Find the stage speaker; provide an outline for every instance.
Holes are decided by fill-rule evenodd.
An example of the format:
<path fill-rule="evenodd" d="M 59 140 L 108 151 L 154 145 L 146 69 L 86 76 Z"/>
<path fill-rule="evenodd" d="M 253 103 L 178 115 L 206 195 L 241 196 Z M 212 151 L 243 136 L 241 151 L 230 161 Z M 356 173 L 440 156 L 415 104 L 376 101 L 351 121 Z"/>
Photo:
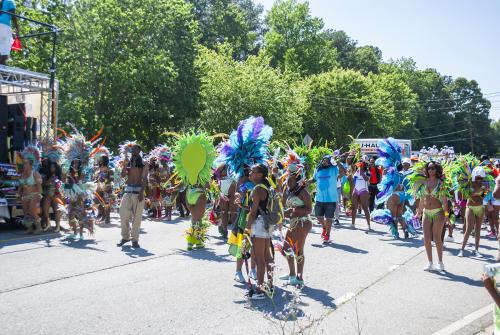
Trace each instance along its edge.
<path fill-rule="evenodd" d="M 13 104 L 8 106 L 9 108 L 9 113 L 13 120 L 13 132 L 12 136 L 13 136 L 12 146 L 11 150 L 16 151 L 21 151 L 24 149 L 26 141 L 26 129 L 27 131 L 26 125 L 27 121 L 26 116 L 24 112 L 24 108 L 23 104 Z"/>
<path fill-rule="evenodd" d="M 33 118 L 29 117 L 26 118 L 26 123 L 24 136 L 25 142 L 24 140 L 24 145 L 27 146 L 33 143 L 32 140 L 32 134 L 31 130 L 32 128 Z"/>
<path fill-rule="evenodd" d="M 7 141 L 9 125 L 8 123 L 9 115 L 9 111 L 7 103 L 7 96 L 0 95 L 0 162 L 8 162 L 8 150 Z"/>
<path fill-rule="evenodd" d="M 37 118 L 32 118 L 32 126 L 31 131 L 32 135 L 31 135 L 33 143 L 36 142 L 37 138 Z"/>

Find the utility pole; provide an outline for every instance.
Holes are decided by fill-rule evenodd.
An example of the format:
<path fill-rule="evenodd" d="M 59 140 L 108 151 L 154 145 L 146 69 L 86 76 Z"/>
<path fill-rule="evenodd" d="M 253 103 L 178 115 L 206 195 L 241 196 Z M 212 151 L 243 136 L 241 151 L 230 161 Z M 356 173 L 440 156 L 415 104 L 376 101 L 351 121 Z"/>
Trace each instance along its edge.
<path fill-rule="evenodd" d="M 469 116 L 469 131 L 470 143 L 471 153 L 474 154 L 474 149 L 473 136 L 472 119 L 472 113 L 470 113 Z"/>

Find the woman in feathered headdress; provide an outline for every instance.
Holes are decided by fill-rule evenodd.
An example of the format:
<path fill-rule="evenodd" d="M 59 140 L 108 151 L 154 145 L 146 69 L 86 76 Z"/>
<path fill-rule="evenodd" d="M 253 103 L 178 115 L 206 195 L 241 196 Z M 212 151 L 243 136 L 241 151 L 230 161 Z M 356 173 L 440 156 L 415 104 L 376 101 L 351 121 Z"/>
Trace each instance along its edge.
<path fill-rule="evenodd" d="M 207 190 L 212 174 L 212 166 L 214 162 L 216 154 L 212 138 L 202 132 L 200 133 L 190 133 L 179 136 L 175 150 L 174 158 L 174 162 L 178 176 L 187 187 L 186 196 L 188 208 L 191 213 L 191 226 L 186 235 L 187 245 L 188 250 L 204 247 L 205 235 L 209 225 L 203 220 L 205 212 L 205 208 L 207 200 Z"/>
<path fill-rule="evenodd" d="M 440 163 L 433 161 L 421 161 L 413 167 L 414 172 L 407 176 L 410 187 L 410 192 L 419 202 L 417 217 L 422 219 L 423 223 L 424 243 L 428 259 L 428 263 L 424 270 L 429 271 L 434 269 L 438 271 L 444 271 L 444 266 L 442 258 L 443 254 L 443 242 L 441 237 L 445 224 L 450 224 L 448 202 L 450 187 L 449 179 Z M 432 247 L 432 239 L 435 242 L 438 260 L 437 266 L 433 264 Z"/>
<path fill-rule="evenodd" d="M 39 210 L 42 188 L 42 180 L 41 176 L 38 172 L 38 168 L 40 164 L 41 158 L 39 149 L 35 146 L 29 145 L 20 153 L 20 157 L 22 160 L 22 170 L 21 177 L 19 180 L 19 196 L 21 199 L 24 216 L 23 223 L 27 229 L 27 233 L 33 233 L 33 228 L 36 235 L 42 231 L 39 215 Z"/>
<path fill-rule="evenodd" d="M 42 192 L 43 196 L 42 201 L 42 216 L 46 225 L 44 230 L 47 230 L 51 228 L 49 210 L 52 208 L 55 218 L 56 227 L 55 232 L 60 232 L 60 222 L 62 211 L 60 207 L 66 205 L 62 199 L 62 170 L 60 164 L 63 152 L 63 142 L 59 140 L 45 140 L 40 142 L 42 158 L 41 174 L 42 176 Z"/>
<path fill-rule="evenodd" d="M 80 131 L 73 127 L 75 133 L 67 138 L 64 148 L 64 153 L 63 170 L 66 175 L 66 182 L 64 186 L 64 193 L 67 199 L 68 207 L 68 217 L 70 225 L 73 229 L 74 234 L 69 238 L 76 238 L 78 231 L 80 239 L 83 239 L 83 230 L 85 226 L 93 236 L 94 231 L 94 224 L 95 216 L 93 206 L 93 200 L 96 188 L 96 183 L 92 180 L 93 174 L 94 160 L 94 156 L 98 149 L 93 147 L 99 142 L 99 133 L 88 141 Z"/>
<path fill-rule="evenodd" d="M 110 219 L 111 209 L 116 199 L 114 192 L 114 176 L 115 172 L 110 163 L 110 152 L 108 148 L 102 145 L 95 154 L 95 161 L 97 162 L 98 168 L 96 179 L 97 186 L 96 195 L 98 205 L 98 214 L 97 219 L 102 222 L 103 220 L 105 224 L 110 224 Z"/>
<path fill-rule="evenodd" d="M 398 225 L 401 224 L 404 233 L 404 237 L 408 238 L 410 232 L 416 235 L 416 232 L 409 227 L 403 215 L 406 198 L 406 193 L 402 183 L 403 179 L 400 173 L 402 169 L 402 163 L 401 148 L 394 138 L 387 138 L 379 142 L 378 154 L 379 158 L 376 160 L 375 165 L 384 167 L 384 174 L 382 179 L 378 186 L 379 192 L 377 195 L 375 202 L 377 205 L 385 203 L 385 208 L 376 210 L 371 213 L 372 220 L 389 225 L 393 237 L 399 239 Z"/>
<path fill-rule="evenodd" d="M 303 286 L 304 263 L 305 259 L 304 252 L 304 247 L 306 238 L 312 227 L 312 223 L 309 215 L 312 210 L 312 201 L 305 182 L 305 168 L 300 158 L 292 151 L 287 155 L 288 159 L 285 161 L 286 171 L 286 189 L 284 193 L 283 201 L 285 209 L 285 217 L 288 218 L 290 223 L 286 234 L 282 242 L 282 252 L 287 258 L 289 269 L 289 274 L 279 278 L 295 286 Z"/>
<path fill-rule="evenodd" d="M 148 175 L 149 197 L 148 197 L 151 205 L 152 213 L 149 217 L 158 219 L 161 218 L 162 210 L 161 184 L 161 178 L 160 165 L 156 154 L 153 150 L 147 158 L 149 171 Z"/>
<path fill-rule="evenodd" d="M 471 155 L 463 155 L 458 157 L 451 167 L 451 173 L 454 190 L 459 192 L 467 201 L 466 205 L 465 220 L 465 231 L 462 243 L 461 249 L 457 255 L 463 258 L 465 246 L 467 245 L 468 239 L 473 229 L 475 229 L 475 251 L 474 255 L 477 257 L 482 257 L 479 250 L 481 227 L 485 213 L 484 200 L 490 193 L 494 185 L 494 179 L 487 167 L 480 166 L 479 160 Z"/>
<path fill-rule="evenodd" d="M 160 201 L 165 211 L 163 218 L 167 218 L 167 221 L 171 221 L 172 217 L 172 212 L 176 197 L 176 189 L 174 186 L 173 181 L 174 177 L 171 172 L 172 158 L 172 152 L 170 147 L 164 144 L 162 144 L 154 148 L 152 152 L 157 159 L 159 165 L 160 183 L 160 189 L 161 197 Z M 163 217 L 162 216 L 160 210 L 159 217 Z"/>
<path fill-rule="evenodd" d="M 234 222 L 236 218 L 236 208 L 234 204 L 234 196 L 236 191 L 237 181 L 243 176 L 245 167 L 265 162 L 269 156 L 268 151 L 268 147 L 272 134 L 272 128 L 265 124 L 263 117 L 253 117 L 253 116 L 240 122 L 237 129 L 233 130 L 227 141 L 223 142 L 218 149 L 219 155 L 216 162 L 219 166 L 215 174 L 219 182 L 220 192 L 218 204 L 221 211 L 221 223 L 219 227 L 219 231 L 221 235 L 227 237 L 228 233 L 227 228 L 229 222 Z"/>

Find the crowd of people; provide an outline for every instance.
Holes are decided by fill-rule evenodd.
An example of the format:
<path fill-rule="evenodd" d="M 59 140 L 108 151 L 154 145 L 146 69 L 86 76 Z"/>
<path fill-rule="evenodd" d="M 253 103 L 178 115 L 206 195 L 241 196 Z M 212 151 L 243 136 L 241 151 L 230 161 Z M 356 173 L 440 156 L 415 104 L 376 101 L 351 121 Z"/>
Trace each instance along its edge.
<path fill-rule="evenodd" d="M 462 218 L 464 237 L 458 257 L 466 256 L 465 248 L 471 234 L 475 239 L 475 256 L 480 257 L 481 227 L 486 220 L 490 227 L 489 237 L 497 237 L 500 205 L 500 162 L 491 163 L 488 157 L 477 158 L 471 155 L 442 155 L 443 159 L 435 159 L 440 155 L 405 158 L 397 142 L 391 138 L 380 140 L 377 157 L 362 156 L 360 148 L 355 142 L 343 153 L 325 148 L 308 147 L 300 149 L 271 142 L 272 128 L 265 124 L 262 117 L 252 117 L 242 121 L 229 136 L 210 136 L 205 133 L 169 134 L 175 137 L 176 146 L 159 145 L 144 156 L 140 145 L 132 141 L 123 142 L 116 157 L 104 146 L 101 131 L 89 139 L 73 127 L 72 134 L 63 132 L 56 140 L 48 140 L 26 147 L 19 155 L 19 195 L 24 211 L 23 222 L 29 233 L 38 233 L 51 228 L 51 217 L 55 222 L 55 231 L 60 232 L 62 218 L 66 217 L 71 230 L 68 239 L 84 239 L 86 230 L 91 237 L 95 232 L 95 224 L 110 224 L 112 210 L 118 210 L 121 222 L 121 239 L 118 246 L 131 242 L 133 248 L 138 248 L 141 222 L 144 213 L 157 220 L 171 220 L 175 207 L 181 217 L 190 217 L 191 223 L 186 233 L 187 250 L 204 248 L 210 225 L 217 225 L 220 235 L 227 240 L 230 254 L 236 257 L 235 281 L 248 284 L 250 297 L 258 299 L 273 295 L 273 269 L 275 250 L 287 258 L 289 273 L 279 279 L 298 287 L 304 285 L 305 244 L 314 221 L 321 225 L 323 243 L 332 243 L 332 225 L 338 225 L 341 212 L 351 219 L 351 226 L 356 228 L 358 215 L 363 212 L 368 232 L 372 229 L 373 222 L 387 225 L 393 238 L 412 238 L 422 229 L 428 262 L 426 271 L 444 271 L 443 242 L 452 239 L 457 217 Z M 438 263 L 433 262 L 433 243 L 436 249 Z M 245 264 L 247 276 L 242 273 Z"/>

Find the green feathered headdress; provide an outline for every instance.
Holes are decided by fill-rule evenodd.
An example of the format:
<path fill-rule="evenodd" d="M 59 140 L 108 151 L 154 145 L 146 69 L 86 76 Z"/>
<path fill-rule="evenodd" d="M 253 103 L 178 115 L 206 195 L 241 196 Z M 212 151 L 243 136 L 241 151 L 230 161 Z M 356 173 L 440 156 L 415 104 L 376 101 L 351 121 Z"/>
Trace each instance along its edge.
<path fill-rule="evenodd" d="M 426 196 L 427 192 L 425 183 L 427 179 L 425 168 L 428 162 L 424 160 L 419 160 L 412 168 L 413 172 L 406 177 L 407 180 L 410 187 L 408 193 L 417 199 L 420 199 Z M 451 165 L 447 163 L 442 163 L 443 172 L 437 189 L 433 190 L 431 195 L 441 200 L 444 196 L 448 198 L 451 196 L 450 192 L 452 188 L 452 181 L 450 178 L 450 173 Z"/>
<path fill-rule="evenodd" d="M 485 182 L 489 184 L 489 189 L 492 189 L 494 186 L 494 179 L 491 173 L 491 169 L 486 166 L 482 166 L 481 165 L 479 160 L 470 154 L 458 156 L 456 160 L 451 165 L 450 171 L 452 178 L 453 184 L 453 188 L 461 193 L 464 199 L 469 199 L 471 195 L 472 191 L 473 174 L 472 173 L 475 168 L 480 166 L 484 169 L 485 173 Z"/>
<path fill-rule="evenodd" d="M 175 149 L 174 160 L 175 167 L 179 178 L 184 182 L 190 185 L 204 185 L 210 181 L 212 174 L 212 167 L 216 157 L 216 153 L 212 138 L 205 133 L 202 132 L 198 134 L 192 133 L 179 136 Z"/>

